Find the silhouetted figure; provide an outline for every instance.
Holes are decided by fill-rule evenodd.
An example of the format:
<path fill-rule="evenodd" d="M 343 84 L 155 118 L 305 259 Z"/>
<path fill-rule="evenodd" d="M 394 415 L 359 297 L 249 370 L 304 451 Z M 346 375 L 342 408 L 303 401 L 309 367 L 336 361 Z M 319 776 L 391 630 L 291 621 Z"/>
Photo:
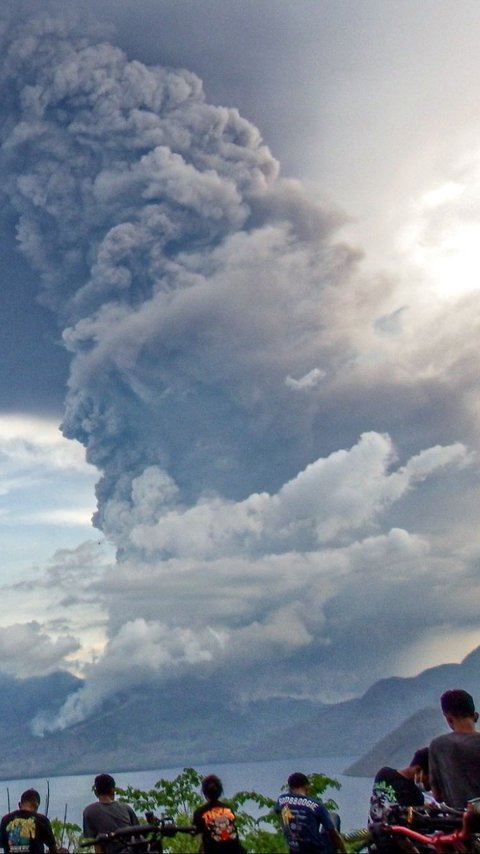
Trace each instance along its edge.
<path fill-rule="evenodd" d="M 193 822 L 198 832 L 202 837 L 201 851 L 205 854 L 245 854 L 245 851 L 239 840 L 234 813 L 228 805 L 220 800 L 223 790 L 222 782 L 217 776 L 212 774 L 204 778 L 202 782 L 202 792 L 207 802 L 194 811 Z"/>
<path fill-rule="evenodd" d="M 50 854 L 57 854 L 57 848 L 50 821 L 45 815 L 38 813 L 38 808 L 40 804 L 40 794 L 34 789 L 27 789 L 21 796 L 18 809 L 9 813 L 2 818 L 0 825 L 0 843 L 4 850 L 5 854 L 44 854 L 46 845 Z"/>

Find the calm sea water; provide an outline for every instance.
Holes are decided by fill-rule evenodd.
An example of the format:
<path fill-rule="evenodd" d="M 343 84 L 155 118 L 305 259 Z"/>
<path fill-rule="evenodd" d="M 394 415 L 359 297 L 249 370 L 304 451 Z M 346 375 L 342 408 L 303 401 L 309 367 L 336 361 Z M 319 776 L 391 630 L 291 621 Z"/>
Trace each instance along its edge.
<path fill-rule="evenodd" d="M 256 762 L 194 765 L 201 774 L 215 773 L 222 779 L 226 797 L 240 790 L 255 790 L 267 796 L 276 797 L 291 772 L 297 770 L 307 773 L 320 772 L 338 780 L 342 785 L 341 791 L 332 790 L 327 792 L 338 802 L 343 831 L 365 827 L 372 782 L 370 778 L 345 777 L 341 772 L 353 761 L 353 757 L 340 758 L 318 757 L 313 759 L 279 760 Z M 94 799 L 91 789 L 93 780 L 92 774 L 49 778 L 50 796 L 49 817 L 63 818 L 67 804 L 67 821 L 81 824 L 83 807 Z M 0 811 L 2 815 L 10 809 L 16 808 L 21 792 L 32 786 L 39 791 L 42 799 L 40 810 L 44 809 L 47 790 L 47 780 L 42 777 L 22 780 L 0 781 Z M 118 785 L 122 787 L 129 785 L 148 790 L 160 778 L 173 779 L 183 770 L 182 766 L 164 769 L 119 773 L 114 775 Z"/>

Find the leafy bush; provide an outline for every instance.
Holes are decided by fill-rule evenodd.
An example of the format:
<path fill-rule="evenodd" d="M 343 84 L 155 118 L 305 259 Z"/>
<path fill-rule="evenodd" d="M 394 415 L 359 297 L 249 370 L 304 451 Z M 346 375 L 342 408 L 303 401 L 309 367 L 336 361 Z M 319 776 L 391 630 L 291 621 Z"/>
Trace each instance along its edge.
<path fill-rule="evenodd" d="M 62 847 L 74 852 L 82 850 L 79 847 L 81 841 L 83 841 L 82 830 L 77 824 L 56 818 L 51 819 L 51 824 L 55 839 L 59 848 Z"/>

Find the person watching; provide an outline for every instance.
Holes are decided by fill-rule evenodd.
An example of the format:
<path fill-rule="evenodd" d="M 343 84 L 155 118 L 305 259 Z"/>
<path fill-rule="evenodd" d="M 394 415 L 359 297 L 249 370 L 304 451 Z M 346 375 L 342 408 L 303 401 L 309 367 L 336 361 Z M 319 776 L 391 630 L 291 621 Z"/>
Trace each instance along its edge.
<path fill-rule="evenodd" d="M 95 777 L 92 789 L 96 795 L 98 800 L 88 805 L 83 812 L 83 834 L 86 839 L 93 839 L 103 833 L 108 833 L 122 828 L 139 824 L 136 814 L 127 804 L 115 800 L 115 780 L 110 774 L 100 774 Z M 102 845 L 95 844 L 95 854 L 125 854 L 131 850 L 126 840 L 115 840 L 108 843 L 108 850 Z"/>
<path fill-rule="evenodd" d="M 472 696 L 464 689 L 452 689 L 443 693 L 440 699 L 443 715 L 452 732 L 435 737 L 430 744 L 429 762 L 432 793 L 437 800 L 457 809 L 464 809 L 469 800 L 480 797 L 480 734 L 476 729 L 478 716 Z"/>
<path fill-rule="evenodd" d="M 409 765 L 405 768 L 399 770 L 386 766 L 381 768 L 377 773 L 374 779 L 373 788 L 371 797 L 368 823 L 371 824 L 384 821 L 392 805 L 398 804 L 402 806 L 423 806 L 425 800 L 421 785 L 426 790 L 430 790 L 429 771 L 429 749 L 425 747 L 416 751 Z"/>
<path fill-rule="evenodd" d="M 5 815 L 0 822 L 0 842 L 5 854 L 13 854 L 13 852 L 25 854 L 44 854 L 46 845 L 50 854 L 57 854 L 58 850 L 49 819 L 38 811 L 40 803 L 40 794 L 34 789 L 27 789 L 21 796 L 17 809 Z"/>
<path fill-rule="evenodd" d="M 217 776 L 212 774 L 202 779 L 202 792 L 207 801 L 193 813 L 193 823 L 198 834 L 202 835 L 202 842 L 201 851 L 205 854 L 242 854 L 247 854 L 240 842 L 236 826 L 234 813 L 228 805 L 220 800 L 223 790 L 222 782 Z"/>
<path fill-rule="evenodd" d="M 280 815 L 285 838 L 290 854 L 327 854 L 327 852 L 346 852 L 345 844 L 340 834 L 336 828 L 329 812 L 323 803 L 309 794 L 310 784 L 308 777 L 300 772 L 293 772 L 288 779 L 288 792 L 279 796 L 274 809 L 276 813 Z"/>

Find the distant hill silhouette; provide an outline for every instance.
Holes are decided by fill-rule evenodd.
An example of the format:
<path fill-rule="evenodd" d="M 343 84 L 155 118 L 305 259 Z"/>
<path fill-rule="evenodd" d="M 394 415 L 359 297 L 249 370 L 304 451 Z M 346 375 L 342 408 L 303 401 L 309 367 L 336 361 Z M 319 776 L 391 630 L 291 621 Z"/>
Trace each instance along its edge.
<path fill-rule="evenodd" d="M 241 761 L 321 755 L 359 757 L 347 769 L 348 774 L 372 776 L 381 765 L 388 764 L 399 767 L 409 761 L 415 749 L 429 743 L 432 736 L 446 729 L 439 708 L 439 695 L 448 688 L 463 687 L 480 701 L 480 646 L 458 664 L 446 664 L 430 668 L 410 678 L 393 677 L 380 680 L 371 686 L 362 697 L 335 704 L 327 704 L 298 699 L 275 699 L 239 703 L 228 690 L 200 679 L 186 679 L 169 683 L 152 682 L 113 695 L 92 715 L 80 723 L 40 738 L 32 735 L 29 723 L 40 710 L 57 712 L 68 695 L 79 689 L 83 682 L 66 672 L 24 680 L 0 676 L 0 778 L 6 779 L 97 772 L 99 768 L 121 771 L 220 761 Z"/>
<path fill-rule="evenodd" d="M 257 748 L 266 756 L 276 757 L 328 755 L 351 756 L 369 754 L 373 747 L 383 744 L 370 763 L 366 757 L 363 765 L 357 762 L 350 766 L 349 773 L 370 776 L 373 765 L 379 756 L 384 756 L 380 764 L 390 763 L 389 739 L 408 719 L 415 718 L 409 725 L 412 735 L 412 740 L 405 739 L 404 749 L 399 751 L 396 734 L 392 743 L 393 754 L 403 757 L 400 761 L 409 761 L 414 749 L 430 741 L 430 736 L 445 730 L 445 723 L 440 713 L 431 710 L 439 709 L 439 697 L 447 688 L 462 687 L 480 699 L 480 646 L 459 664 L 453 663 L 430 668 L 413 677 L 393 677 L 378 681 L 360 698 L 320 708 L 309 717 L 299 721 L 293 726 L 277 730 Z M 428 723 L 421 727 L 422 714 L 426 715 Z"/>
<path fill-rule="evenodd" d="M 396 768 L 402 768 L 407 765 L 419 747 L 428 746 L 433 737 L 445 730 L 445 722 L 439 708 L 427 707 L 416 712 L 400 725 L 377 743 L 359 759 L 346 769 L 344 773 L 353 776 L 368 776 L 373 777 L 380 768 L 386 765 Z"/>

